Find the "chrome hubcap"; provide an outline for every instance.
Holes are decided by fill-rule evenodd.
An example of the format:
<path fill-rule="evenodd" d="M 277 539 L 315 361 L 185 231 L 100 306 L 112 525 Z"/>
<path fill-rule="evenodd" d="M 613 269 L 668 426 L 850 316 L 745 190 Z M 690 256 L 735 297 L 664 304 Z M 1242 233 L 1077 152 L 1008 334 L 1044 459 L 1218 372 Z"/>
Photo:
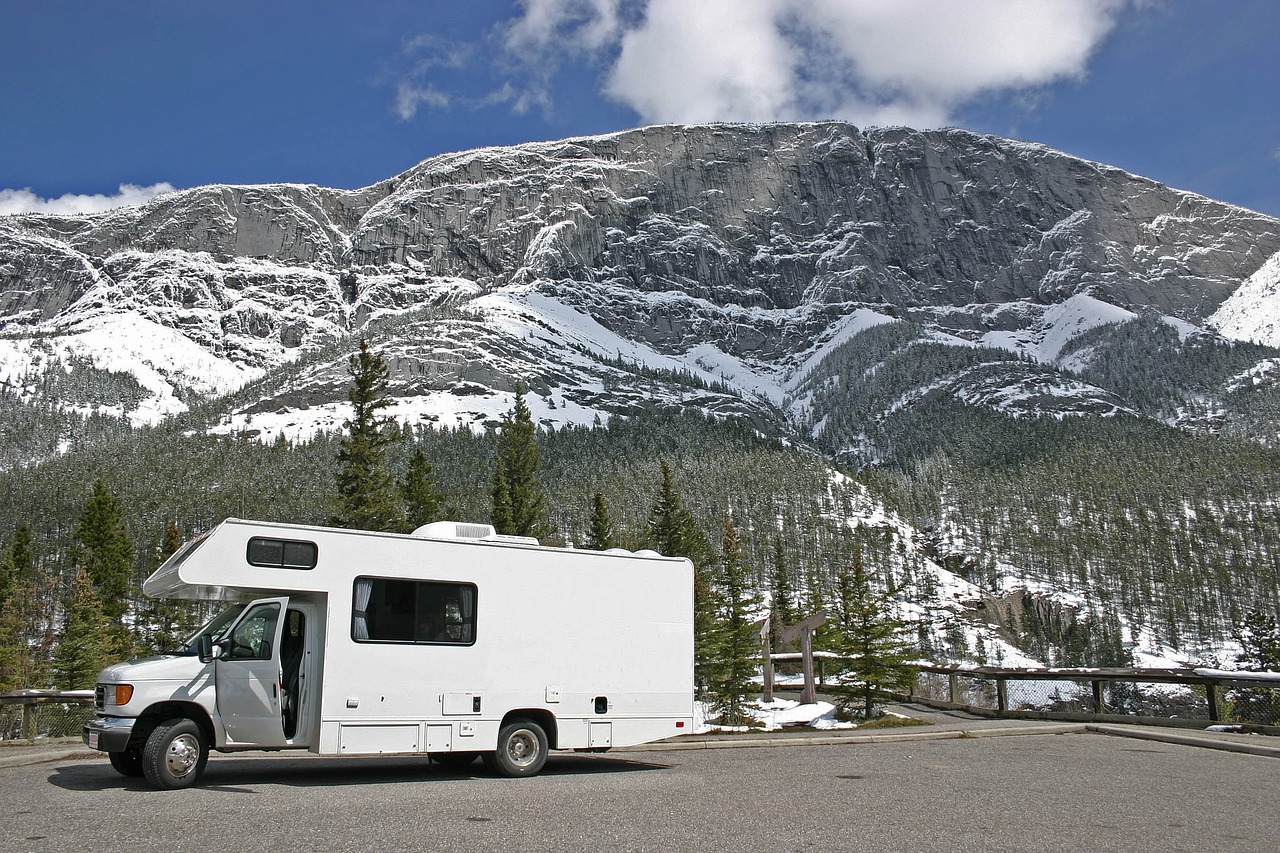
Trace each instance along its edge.
<path fill-rule="evenodd" d="M 514 733 L 509 740 L 507 748 L 508 757 L 516 766 L 526 766 L 535 760 L 538 750 L 538 740 L 529 730 L 521 730 Z"/>
<path fill-rule="evenodd" d="M 176 738 L 169 744 L 165 758 L 167 767 L 170 773 L 176 777 L 182 777 L 190 773 L 194 768 L 198 760 L 200 752 L 199 742 L 193 735 L 183 734 Z"/>

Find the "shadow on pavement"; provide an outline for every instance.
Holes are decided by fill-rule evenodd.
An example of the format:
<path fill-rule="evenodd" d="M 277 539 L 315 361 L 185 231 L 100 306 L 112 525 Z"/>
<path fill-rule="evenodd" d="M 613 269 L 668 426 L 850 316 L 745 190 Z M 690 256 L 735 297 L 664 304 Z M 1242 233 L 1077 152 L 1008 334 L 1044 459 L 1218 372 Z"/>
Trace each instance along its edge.
<path fill-rule="evenodd" d="M 509 781 L 490 772 L 478 761 L 466 768 L 458 769 L 430 762 L 424 757 L 363 758 L 325 758 L 229 757 L 214 755 L 196 786 L 198 790 L 245 794 L 256 793 L 250 785 L 282 785 L 301 787 L 439 782 L 444 783 L 480 779 L 494 783 Z M 121 776 L 104 760 L 61 765 L 49 776 L 49 783 L 67 790 L 80 791 L 109 790 L 133 790 L 160 793 L 144 780 Z M 537 778 L 642 772 L 666 769 L 674 765 L 616 757 L 552 754 Z"/>

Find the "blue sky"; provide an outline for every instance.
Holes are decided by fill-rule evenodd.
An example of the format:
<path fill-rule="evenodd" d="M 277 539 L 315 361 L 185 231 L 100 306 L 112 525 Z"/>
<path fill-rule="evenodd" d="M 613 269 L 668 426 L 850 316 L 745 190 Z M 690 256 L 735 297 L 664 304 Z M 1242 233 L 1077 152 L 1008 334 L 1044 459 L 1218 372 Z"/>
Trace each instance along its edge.
<path fill-rule="evenodd" d="M 148 198 L 159 189 L 213 183 L 305 182 L 352 189 L 391 176 L 436 153 L 610 131 L 656 122 L 749 121 L 838 118 L 860 125 L 954 126 L 1031 140 L 1274 215 L 1280 215 L 1280 2 L 1273 0 L 520 0 L 334 2 L 327 0 L 188 2 L 0 0 L 0 210 L 93 209 Z"/>

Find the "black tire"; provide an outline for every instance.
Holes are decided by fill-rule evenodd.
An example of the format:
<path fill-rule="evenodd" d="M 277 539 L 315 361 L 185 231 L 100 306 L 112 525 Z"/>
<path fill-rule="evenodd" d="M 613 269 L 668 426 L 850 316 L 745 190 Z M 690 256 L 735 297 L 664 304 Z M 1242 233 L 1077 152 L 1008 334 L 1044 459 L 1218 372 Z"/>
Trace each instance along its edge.
<path fill-rule="evenodd" d="M 479 757 L 479 753 L 458 751 L 456 752 L 431 753 L 430 757 L 432 761 L 452 770 L 461 770 L 470 766 Z"/>
<path fill-rule="evenodd" d="M 137 749 L 133 748 L 124 751 L 108 753 L 112 768 L 123 776 L 136 778 L 144 775 L 141 752 Z"/>
<path fill-rule="evenodd" d="M 173 718 L 157 726 L 148 739 L 142 753 L 142 769 L 148 781 L 155 787 L 167 789 L 183 788 L 192 785 L 202 773 L 208 759 L 208 746 L 203 729 L 194 721 L 187 718 Z"/>
<path fill-rule="evenodd" d="M 500 775 L 508 777 L 527 777 L 537 774 L 545 763 L 549 750 L 549 743 L 545 732 L 539 724 L 528 720 L 517 720 L 503 726 L 499 734 L 496 751 L 483 756 L 485 763 L 489 768 Z"/>

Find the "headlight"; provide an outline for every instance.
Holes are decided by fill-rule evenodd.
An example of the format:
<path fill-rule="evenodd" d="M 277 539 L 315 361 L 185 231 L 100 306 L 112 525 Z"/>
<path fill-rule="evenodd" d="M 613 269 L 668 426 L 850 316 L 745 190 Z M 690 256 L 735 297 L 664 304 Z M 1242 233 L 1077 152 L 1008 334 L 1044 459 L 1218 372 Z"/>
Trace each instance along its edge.
<path fill-rule="evenodd" d="M 134 689 L 133 685 L 129 684 L 104 684 L 103 701 L 104 705 L 114 705 L 121 706 L 126 704 L 131 700 Z"/>

